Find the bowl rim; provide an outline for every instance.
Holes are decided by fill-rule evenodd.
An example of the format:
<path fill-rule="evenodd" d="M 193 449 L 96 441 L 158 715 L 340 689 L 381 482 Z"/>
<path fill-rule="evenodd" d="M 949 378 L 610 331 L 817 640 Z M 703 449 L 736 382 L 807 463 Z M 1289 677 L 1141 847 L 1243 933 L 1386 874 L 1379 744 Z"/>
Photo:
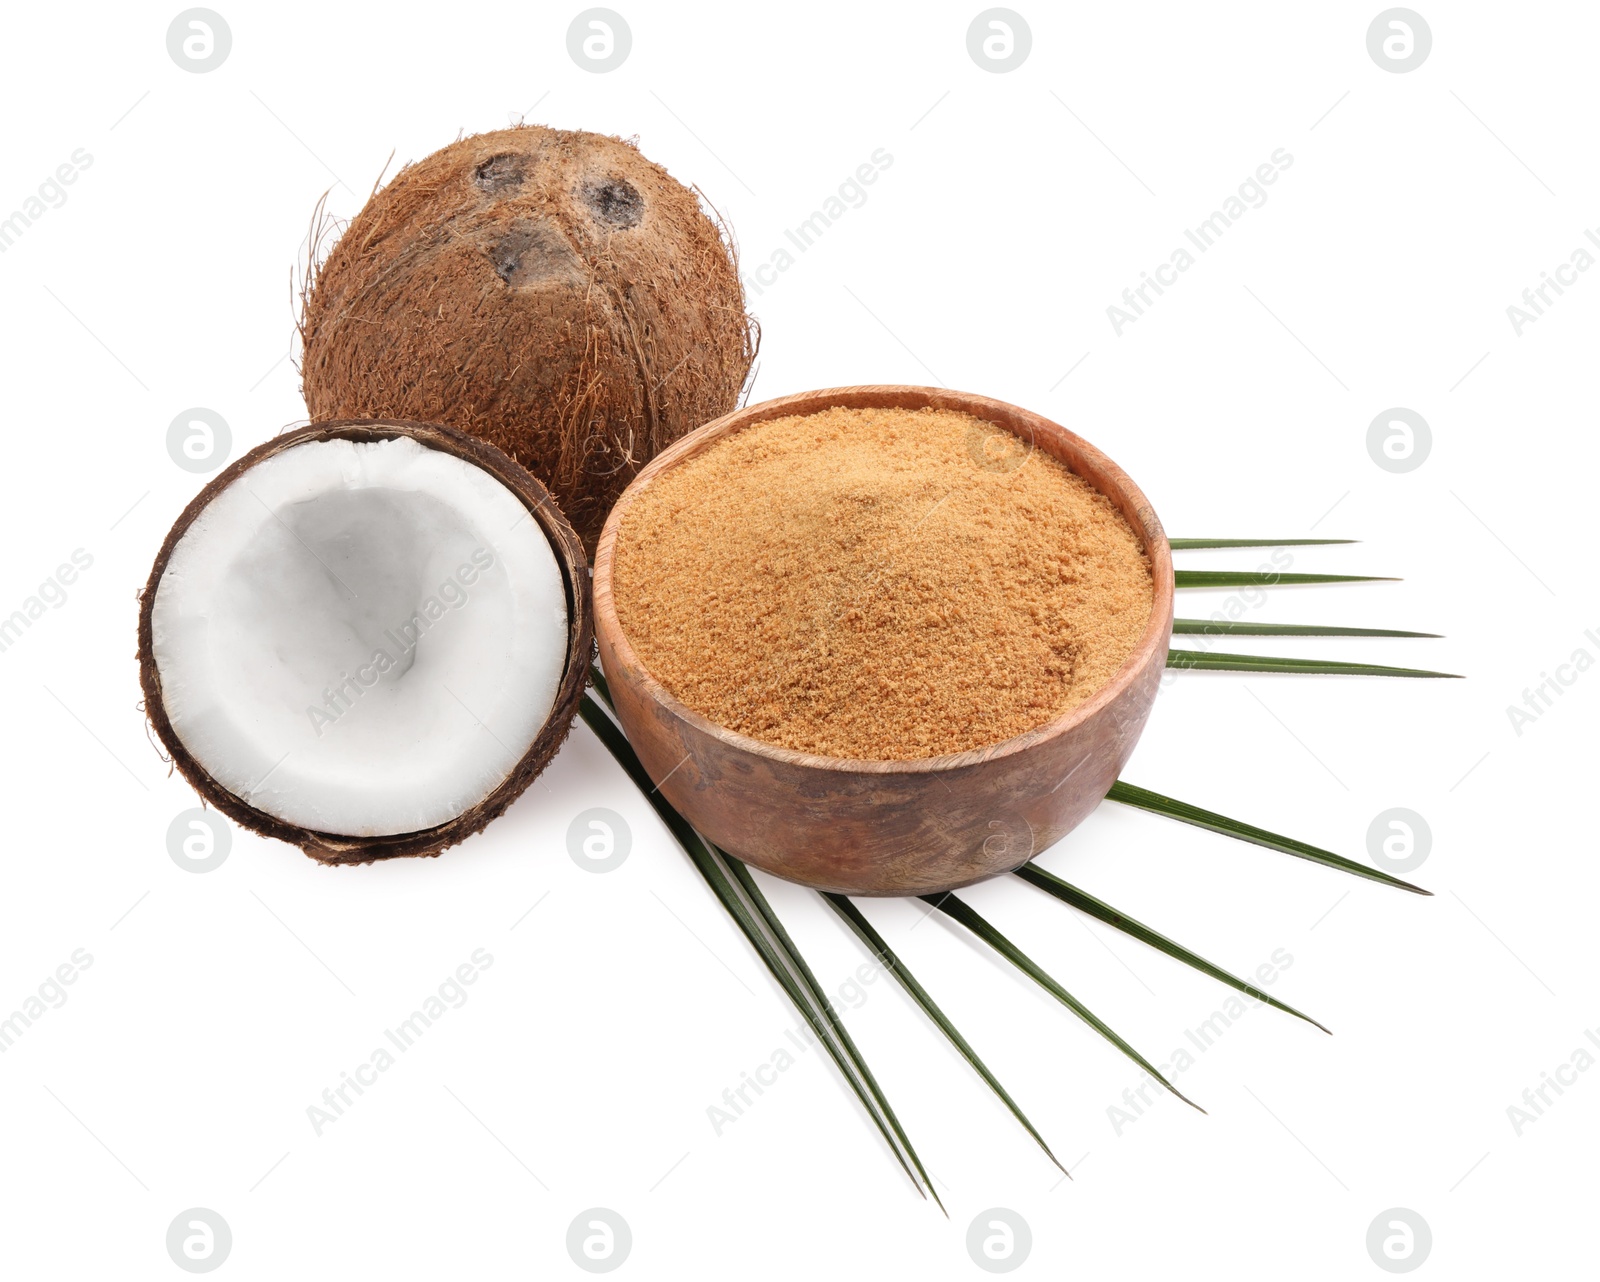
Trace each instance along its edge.
<path fill-rule="evenodd" d="M 885 384 L 843 386 L 789 394 L 738 408 L 691 431 L 655 456 L 631 481 L 608 514 L 593 561 L 593 603 L 597 640 L 603 632 L 616 648 L 619 659 L 639 675 L 637 683 L 649 700 L 704 734 L 752 755 L 789 766 L 850 775 L 922 774 L 961 770 L 1025 752 L 1041 743 L 1062 737 L 1092 720 L 1127 691 L 1148 664 L 1152 649 L 1166 650 L 1174 611 L 1174 575 L 1169 541 L 1152 505 L 1126 472 L 1093 444 L 1045 416 L 999 399 L 955 389 Z M 1007 739 L 954 753 L 905 760 L 832 757 L 782 747 L 725 727 L 678 700 L 649 670 L 631 644 L 616 612 L 612 584 L 616 542 L 625 510 L 659 476 L 726 437 L 770 419 L 815 413 L 838 404 L 837 397 L 881 396 L 880 406 L 947 409 L 965 412 L 1020 436 L 1000 415 L 1047 427 L 1046 437 L 1058 436 L 1121 488 L 1128 507 L 1115 495 L 1106 494 L 1141 540 L 1152 570 L 1152 608 L 1145 630 L 1123 664 L 1089 699 L 1055 718 Z M 1045 450 L 1078 475 L 1074 462 Z"/>

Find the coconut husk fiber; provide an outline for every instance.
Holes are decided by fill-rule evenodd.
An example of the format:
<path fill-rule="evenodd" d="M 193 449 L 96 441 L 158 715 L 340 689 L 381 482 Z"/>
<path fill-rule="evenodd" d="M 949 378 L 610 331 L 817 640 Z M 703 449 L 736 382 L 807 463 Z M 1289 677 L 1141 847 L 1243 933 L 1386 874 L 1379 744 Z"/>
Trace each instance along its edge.
<path fill-rule="evenodd" d="M 732 240 L 702 207 L 701 199 L 627 141 L 592 133 L 524 126 L 466 137 L 404 168 L 371 198 L 306 280 L 302 293 L 303 391 L 312 419 L 389 418 L 446 423 L 499 447 L 545 482 L 591 554 L 609 508 L 639 468 L 675 438 L 735 408 L 754 359 L 759 331 L 746 313 Z"/>

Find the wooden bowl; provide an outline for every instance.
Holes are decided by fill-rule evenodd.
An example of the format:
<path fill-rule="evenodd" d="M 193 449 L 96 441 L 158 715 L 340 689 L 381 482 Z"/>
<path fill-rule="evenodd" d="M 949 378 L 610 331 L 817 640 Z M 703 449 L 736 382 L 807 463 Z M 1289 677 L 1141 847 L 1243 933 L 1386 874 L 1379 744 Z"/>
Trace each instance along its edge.
<path fill-rule="evenodd" d="M 594 570 L 595 629 L 600 658 L 621 724 L 648 773 L 669 801 L 709 840 L 743 860 L 778 876 L 824 890 L 863 895 L 911 895 L 946 891 L 1013 869 L 1067 834 L 1101 802 L 1136 744 L 1158 689 L 1171 633 L 1174 579 L 1168 538 L 1147 499 L 1120 468 L 1089 443 L 1044 417 L 988 397 L 935 388 L 883 385 L 804 392 L 737 410 L 692 432 L 658 455 L 634 480 L 612 510 L 600 538 Z M 616 614 L 612 578 L 618 531 L 630 505 L 662 474 L 726 437 L 762 421 L 839 406 L 956 409 L 999 425 L 1057 458 L 1114 502 L 1140 538 L 1150 562 L 1155 590 L 1151 617 L 1136 649 L 1114 677 L 1085 703 L 1029 732 L 979 749 L 915 760 L 879 761 L 824 757 L 790 750 L 729 731 L 682 704 L 651 676 L 630 644 Z"/>

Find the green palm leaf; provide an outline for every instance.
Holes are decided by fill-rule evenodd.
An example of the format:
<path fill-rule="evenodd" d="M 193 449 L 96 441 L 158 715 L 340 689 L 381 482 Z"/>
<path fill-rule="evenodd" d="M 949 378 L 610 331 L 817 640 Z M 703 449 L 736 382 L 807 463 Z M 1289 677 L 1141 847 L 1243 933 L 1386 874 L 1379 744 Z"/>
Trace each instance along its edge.
<path fill-rule="evenodd" d="M 795 1006 L 814 1031 L 918 1190 L 945 1210 L 908 1138 L 834 1010 L 742 864 L 728 858 L 704 841 L 662 796 L 617 725 L 587 693 L 580 704 L 580 715 L 651 803 L 719 901 L 734 920 Z M 742 873 L 750 903 L 743 900 L 735 886 Z M 610 701 L 602 679 L 597 689 Z"/>
<path fill-rule="evenodd" d="M 1400 581 L 1394 578 L 1382 576 L 1345 575 L 1268 571 L 1175 570 L 1175 588 L 1220 588 L 1265 587 L 1284 585 Z"/>
<path fill-rule="evenodd" d="M 1179 1091 L 1143 1056 L 1074 997 L 992 925 L 952 893 L 940 895 L 926 895 L 921 898 L 963 925 L 1043 988 L 1175 1095 L 1201 1112 L 1206 1112 Z"/>
<path fill-rule="evenodd" d="M 1107 799 L 1158 814 L 1250 843 L 1422 895 L 1432 895 L 1430 891 L 1375 869 L 1291 838 L 1286 837 L 1118 780 L 1107 793 Z"/>
<path fill-rule="evenodd" d="M 846 896 L 825 892 L 822 896 L 876 958 L 894 977 L 928 1017 L 990 1088 L 1063 1174 L 1068 1174 L 1038 1131 L 965 1039 L 856 906 Z"/>
<path fill-rule="evenodd" d="M 824 1014 L 844 1053 L 850 1061 L 926 1190 L 943 1212 L 943 1204 L 901 1125 L 829 999 L 744 863 L 713 846 L 761 917 L 775 942 L 792 966 L 801 989 L 813 1005 Z"/>
<path fill-rule="evenodd" d="M 1174 550 L 1220 549 L 1352 544 L 1358 541 L 1347 539 L 1324 539 L 1306 538 L 1284 539 L 1194 539 L 1171 538 L 1168 545 Z"/>
<path fill-rule="evenodd" d="M 1174 620 L 1173 634 L 1276 636 L 1421 638 L 1438 639 L 1439 634 L 1409 631 L 1312 625 L 1260 623 L 1245 621 L 1225 621 L 1182 618 Z"/>
<path fill-rule="evenodd" d="M 1420 678 L 1457 678 L 1459 674 L 1363 663 L 1273 657 L 1174 649 L 1167 654 L 1166 667 L 1176 669 L 1276 673 L 1363 675 Z"/>
<path fill-rule="evenodd" d="M 1030 861 L 1014 871 L 1020 878 L 1073 907 L 1256 999 L 1305 1021 L 1326 1033 L 1331 1032 L 1319 1022 L 1230 973 L 1077 887 L 1051 874 Z"/>

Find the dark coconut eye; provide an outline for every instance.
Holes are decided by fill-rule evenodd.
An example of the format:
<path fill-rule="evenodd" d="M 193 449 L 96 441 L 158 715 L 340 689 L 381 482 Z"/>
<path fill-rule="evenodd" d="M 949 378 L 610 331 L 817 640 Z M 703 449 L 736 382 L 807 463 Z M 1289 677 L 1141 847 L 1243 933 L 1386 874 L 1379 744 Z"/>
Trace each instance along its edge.
<path fill-rule="evenodd" d="M 614 177 L 589 183 L 584 189 L 582 197 L 595 218 L 616 228 L 627 229 L 635 226 L 642 220 L 643 200 L 637 190 L 624 179 Z"/>
<path fill-rule="evenodd" d="M 492 195 L 497 195 L 520 187 L 525 180 L 528 166 L 528 157 L 512 153 L 494 156 L 478 165 L 473 174 L 473 182 L 480 190 Z"/>
<path fill-rule="evenodd" d="M 506 284 L 515 287 L 551 280 L 576 277 L 577 265 L 571 247 L 549 223 L 541 221 L 517 220 L 501 233 L 488 250 L 493 269 Z"/>

